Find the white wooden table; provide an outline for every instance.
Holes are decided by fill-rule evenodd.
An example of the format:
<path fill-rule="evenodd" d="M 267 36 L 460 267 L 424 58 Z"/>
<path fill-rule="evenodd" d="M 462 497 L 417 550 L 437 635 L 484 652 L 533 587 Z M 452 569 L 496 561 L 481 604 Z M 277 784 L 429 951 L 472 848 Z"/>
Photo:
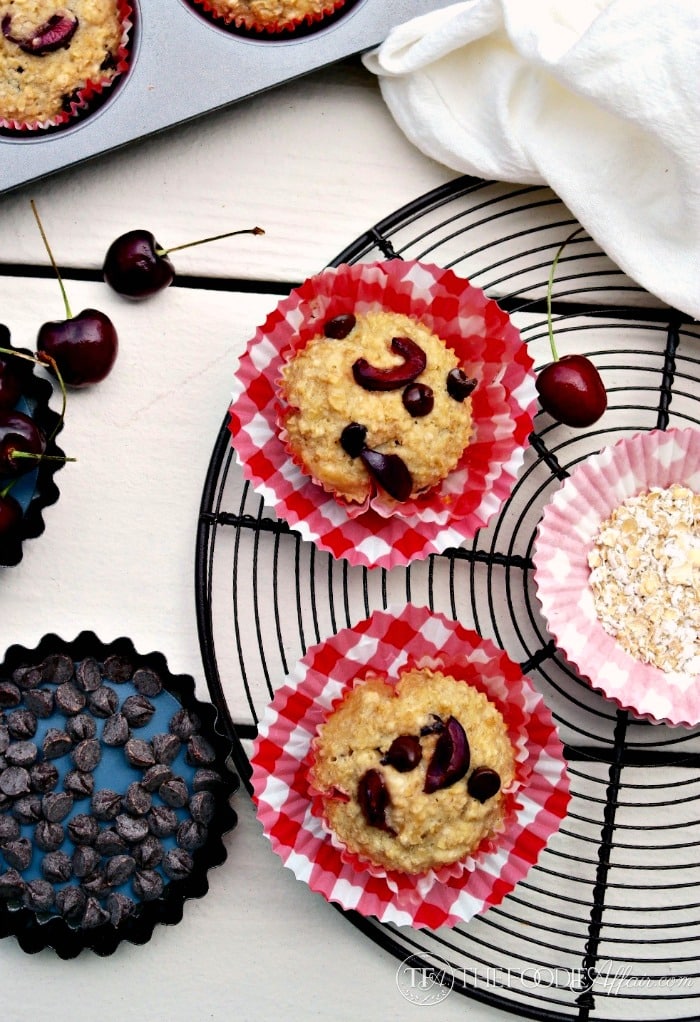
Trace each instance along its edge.
<path fill-rule="evenodd" d="M 73 311 L 97 306 L 113 318 L 120 335 L 120 354 L 112 374 L 101 385 L 71 394 L 60 446 L 78 460 L 56 475 L 61 499 L 45 512 L 46 532 L 26 545 L 20 566 L 2 570 L 0 646 L 35 644 L 49 630 L 70 638 L 87 627 L 105 639 L 128 635 L 140 651 L 162 650 L 174 672 L 194 675 L 200 698 L 208 698 L 196 630 L 193 566 L 198 509 L 205 472 L 227 403 L 236 356 L 278 299 L 250 288 L 228 292 L 174 286 L 144 304 L 124 302 L 103 284 L 72 279 L 72 271 L 99 269 L 110 240 L 131 227 L 148 227 L 166 247 L 235 228 L 263 226 L 265 237 L 240 237 L 173 255 L 181 275 L 294 283 L 322 268 L 358 235 L 397 207 L 456 176 L 415 151 L 393 124 L 374 80 L 356 60 L 349 60 L 203 119 L 0 198 L 0 319 L 11 328 L 13 342 L 33 349 L 40 322 L 64 315 L 56 281 L 6 272 L 9 265 L 46 268 L 47 261 L 28 201 L 34 197 L 65 279 Z M 420 1010 L 403 999 L 396 986 L 397 962 L 286 871 L 261 835 L 245 791 L 234 798 L 240 824 L 227 838 L 228 860 L 210 873 L 209 895 L 187 904 L 180 925 L 157 928 L 145 947 L 123 944 L 106 960 L 88 952 L 64 962 L 49 950 L 27 956 L 11 937 L 0 943 L 1 1015 L 9 1022 L 35 1019 L 72 1020 L 223 1020 L 410 1019 Z M 452 993 L 429 1017 L 494 1020 L 505 1016 Z"/>

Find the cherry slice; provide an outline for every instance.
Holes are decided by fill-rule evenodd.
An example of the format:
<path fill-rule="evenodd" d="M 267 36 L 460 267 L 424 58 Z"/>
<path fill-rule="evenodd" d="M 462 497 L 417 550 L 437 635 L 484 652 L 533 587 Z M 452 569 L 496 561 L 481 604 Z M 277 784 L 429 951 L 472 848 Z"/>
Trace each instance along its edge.
<path fill-rule="evenodd" d="M 351 313 L 346 314 L 340 314 L 329 320 L 324 325 L 324 335 L 329 338 L 336 339 L 344 339 L 352 330 L 356 324 L 356 317 Z"/>
<path fill-rule="evenodd" d="M 366 447 L 359 455 L 368 470 L 373 477 L 386 492 L 397 501 L 403 502 L 409 499 L 412 490 L 413 482 L 409 470 L 401 458 L 395 454 L 384 454 Z"/>
<path fill-rule="evenodd" d="M 464 777 L 470 766 L 470 751 L 467 736 L 460 722 L 451 715 L 445 723 L 445 727 L 438 737 L 427 771 L 423 790 L 427 794 L 449 787 Z"/>
<path fill-rule="evenodd" d="M 383 779 L 381 772 L 375 769 L 370 769 L 359 778 L 357 793 L 358 802 L 368 825 L 387 831 L 391 830 L 386 821 L 386 810 L 390 803 L 390 798 Z"/>
<path fill-rule="evenodd" d="M 450 371 L 447 376 L 447 389 L 450 396 L 455 400 L 462 403 L 472 392 L 475 388 L 477 383 L 476 379 L 468 377 L 463 369 L 458 367 Z"/>
<path fill-rule="evenodd" d="M 424 351 L 413 341 L 407 337 L 394 337 L 391 342 L 391 351 L 403 357 L 405 363 L 387 368 L 379 368 L 372 366 L 365 358 L 360 358 L 353 364 L 352 369 L 355 380 L 363 389 L 370 391 L 389 391 L 399 389 L 412 382 L 425 368 L 427 360 Z"/>
<path fill-rule="evenodd" d="M 38 56 L 41 56 L 67 46 L 77 29 L 79 22 L 76 16 L 65 13 L 55 13 L 43 24 L 34 30 L 29 36 L 23 37 L 13 36 L 11 28 L 12 16 L 8 13 L 3 17 L 0 27 L 4 36 L 7 40 L 16 44 L 24 52 Z"/>

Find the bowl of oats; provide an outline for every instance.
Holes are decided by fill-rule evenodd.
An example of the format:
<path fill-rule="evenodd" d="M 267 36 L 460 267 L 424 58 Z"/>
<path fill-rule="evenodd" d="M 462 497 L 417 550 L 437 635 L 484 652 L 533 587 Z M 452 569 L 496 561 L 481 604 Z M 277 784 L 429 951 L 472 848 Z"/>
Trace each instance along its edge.
<path fill-rule="evenodd" d="M 606 448 L 577 467 L 546 506 L 537 531 L 534 556 L 537 593 L 548 628 L 561 651 L 583 678 L 622 708 L 650 721 L 690 727 L 700 722 L 700 430 L 670 429 L 638 433 Z"/>

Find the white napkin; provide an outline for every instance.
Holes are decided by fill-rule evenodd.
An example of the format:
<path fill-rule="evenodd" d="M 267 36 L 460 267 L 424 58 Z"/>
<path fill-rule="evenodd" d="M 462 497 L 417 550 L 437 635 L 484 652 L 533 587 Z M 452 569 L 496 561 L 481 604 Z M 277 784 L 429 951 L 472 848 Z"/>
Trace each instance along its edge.
<path fill-rule="evenodd" d="M 379 76 L 383 96 L 398 126 L 423 153 L 458 171 L 489 179 L 549 185 L 614 262 L 648 291 L 693 317 L 700 318 L 700 3 L 696 0 L 468 0 L 419 17 L 395 28 L 379 48 L 363 57 L 367 68 Z"/>

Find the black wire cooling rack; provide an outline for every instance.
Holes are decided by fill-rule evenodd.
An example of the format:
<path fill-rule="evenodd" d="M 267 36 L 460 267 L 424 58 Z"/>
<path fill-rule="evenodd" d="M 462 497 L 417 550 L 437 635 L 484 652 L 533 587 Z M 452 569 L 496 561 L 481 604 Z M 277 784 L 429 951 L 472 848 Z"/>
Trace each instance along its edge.
<path fill-rule="evenodd" d="M 245 482 L 231 452 L 225 420 L 215 445 L 203 493 L 197 539 L 196 592 L 202 653 L 210 691 L 235 742 L 237 770 L 248 784 L 250 743 L 263 709 L 289 670 L 310 645 L 390 604 L 410 601 L 439 610 L 494 641 L 524 668 L 552 710 L 565 748 L 573 793 L 567 817 L 534 868 L 501 904 L 464 925 L 431 933 L 385 925 L 349 913 L 350 921 L 401 961 L 413 955 L 422 967 L 443 969 L 456 991 L 524 1017 L 554 1020 L 699 1019 L 700 1008 L 700 731 L 654 726 L 620 710 L 584 683 L 558 652 L 546 630 L 534 592 L 532 554 L 535 530 L 543 508 L 574 465 L 623 436 L 642 430 L 699 423 L 700 327 L 647 295 L 620 272 L 584 234 L 569 243 L 559 263 L 552 307 L 558 349 L 589 354 L 602 373 L 610 400 L 606 415 L 588 432 L 562 427 L 540 412 L 519 482 L 498 516 L 469 544 L 391 572 L 351 567 L 314 548 L 272 515 Z M 341 253 L 334 264 L 402 256 L 450 267 L 482 288 L 511 313 L 538 367 L 549 361 L 545 287 L 555 251 L 576 225 L 570 213 L 549 190 L 462 178 L 421 197 L 380 222 Z"/>

